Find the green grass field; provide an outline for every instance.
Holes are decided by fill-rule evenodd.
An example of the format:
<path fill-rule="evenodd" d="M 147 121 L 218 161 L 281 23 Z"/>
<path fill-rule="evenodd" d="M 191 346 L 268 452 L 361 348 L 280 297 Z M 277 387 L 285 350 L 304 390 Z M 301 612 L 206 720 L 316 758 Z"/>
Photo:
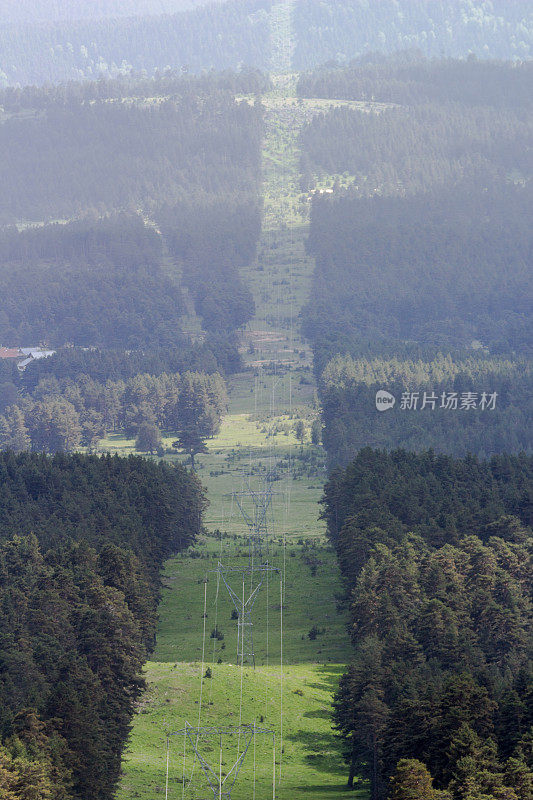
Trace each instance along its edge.
<path fill-rule="evenodd" d="M 294 425 L 299 418 L 306 424 L 308 441 L 311 422 L 317 412 L 313 409 L 314 391 L 308 370 L 303 369 L 292 374 L 292 413 L 288 409 L 289 376 L 265 375 L 256 385 L 251 371 L 234 377 L 229 382 L 230 403 L 229 412 L 224 419 L 219 435 L 208 443 L 209 453 L 197 457 L 198 476 L 207 487 L 210 504 L 205 519 L 207 527 L 213 530 L 230 524 L 233 531 L 244 534 L 246 528 L 228 494 L 241 488 L 244 474 L 252 465 L 256 476 L 278 464 L 279 479 L 275 484 L 278 501 L 275 506 L 275 514 L 271 522 L 275 535 L 284 532 L 286 536 L 318 536 L 323 534 L 323 524 L 318 520 L 320 499 L 325 476 L 323 450 L 306 444 L 303 450 L 294 436 Z M 122 434 L 113 434 L 100 442 L 100 450 L 127 455 L 135 452 L 135 441 L 126 439 Z M 165 460 L 187 463 L 187 458 L 177 454 L 165 456 Z M 163 437 L 163 445 L 169 449 L 177 436 L 170 434 Z M 274 415 L 270 417 L 274 392 Z"/>
<path fill-rule="evenodd" d="M 268 559 L 279 568 L 261 588 L 254 620 L 255 671 L 250 665 L 236 667 L 237 623 L 231 617 L 232 606 L 226 589 L 214 571 L 222 547 L 225 563 L 244 564 L 242 538 L 208 536 L 191 552 L 170 560 L 166 565 L 156 651 L 146 670 L 148 689 L 141 701 L 124 763 L 124 775 L 117 798 L 155 798 L 163 791 L 165 780 L 165 733 L 182 729 L 186 725 L 219 725 L 256 724 L 275 732 L 278 746 L 276 798 L 314 798 L 324 800 L 333 793 L 348 797 L 367 797 L 363 784 L 355 794 L 344 789 L 346 773 L 330 721 L 331 697 L 348 656 L 345 611 L 336 608 L 335 593 L 340 584 L 335 559 L 328 546 L 317 541 L 303 546 L 293 541 L 286 546 L 286 563 L 283 569 L 283 545 L 276 540 Z M 256 736 L 256 797 L 272 797 L 272 746 L 269 737 Z M 170 798 L 182 797 L 183 736 L 172 737 Z M 252 797 L 253 761 L 247 758 L 231 796 L 236 800 Z M 223 771 L 229 770 L 237 745 L 230 736 L 222 748 Z M 280 638 L 281 575 L 285 574 L 283 645 L 283 667 L 280 663 Z M 188 775 L 194 763 L 189 747 L 184 755 Z M 213 750 L 202 751 L 207 758 L 211 752 L 219 765 L 220 755 L 218 741 Z M 281 706 L 283 706 L 283 747 L 280 766 Z M 315 625 L 319 632 L 314 640 L 307 635 Z M 242 579 L 239 574 L 233 587 L 238 591 Z M 210 637 L 215 628 L 223 639 Z M 207 610 L 203 637 L 204 603 Z M 210 668 L 211 678 L 202 678 Z"/>
<path fill-rule="evenodd" d="M 299 193 L 297 134 L 303 118 L 301 104 L 283 99 L 280 87 L 266 101 L 269 116 L 264 151 L 264 225 L 256 262 L 243 272 L 256 298 L 256 315 L 242 339 L 242 352 L 249 369 L 229 381 L 230 407 L 218 436 L 208 443 L 208 453 L 198 457 L 198 474 L 207 489 L 210 505 L 205 516 L 207 535 L 189 552 L 168 560 L 164 570 L 156 649 L 145 669 L 147 687 L 135 715 L 116 800 L 153 800 L 166 795 L 166 735 L 186 726 L 254 724 L 275 732 L 275 754 L 269 735 L 256 734 L 231 793 L 232 800 L 266 800 L 273 797 L 273 775 L 275 763 L 275 797 L 284 800 L 325 800 L 334 796 L 367 799 L 368 789 L 361 781 L 352 792 L 345 788 L 347 773 L 331 720 L 331 699 L 350 654 L 346 611 L 340 601 L 342 586 L 334 554 L 327 544 L 319 504 L 325 478 L 323 450 L 309 443 L 309 429 L 317 413 L 309 347 L 298 332 L 298 314 L 308 295 L 313 265 L 305 250 L 308 210 Z M 256 666 L 237 667 L 237 626 L 228 592 L 216 568 L 219 561 L 237 568 L 247 563 L 246 525 L 230 495 L 250 481 L 257 489 L 266 470 L 276 474 L 269 530 L 271 535 L 267 558 L 274 570 L 261 583 L 252 617 Z M 184 735 L 170 736 L 168 800 L 203 800 L 214 796 Z M 231 734 L 223 740 L 202 737 L 197 741 L 202 754 L 213 768 L 212 779 L 230 779 L 239 744 Z M 134 451 L 134 442 L 115 435 L 101 442 L 101 449 L 125 453 Z M 296 441 L 293 424 L 302 418 L 308 434 L 303 447 Z M 243 589 L 242 571 L 226 578 L 239 597 Z M 283 667 L 281 663 L 281 619 L 283 612 Z M 167 454 L 164 459 L 183 461 L 182 455 Z M 175 437 L 169 434 L 163 443 L 168 448 Z M 245 581 L 245 594 L 254 589 Z"/>
<path fill-rule="evenodd" d="M 321 666 L 303 665 L 285 667 L 283 675 L 284 701 L 284 724 L 283 747 L 280 755 L 278 696 L 280 684 L 279 668 L 275 667 L 244 670 L 242 722 L 251 722 L 260 706 L 265 721 L 256 724 L 276 731 L 276 798 L 309 798 L 324 800 L 332 796 L 363 799 L 367 796 L 363 785 L 349 792 L 344 788 L 346 774 L 341 765 L 337 744 L 331 735 L 329 712 L 331 693 L 337 683 L 342 667 L 335 665 Z M 137 718 L 125 762 L 125 775 L 117 796 L 121 800 L 133 798 L 156 798 L 165 794 L 166 754 L 165 733 L 180 729 L 187 721 L 193 726 L 198 723 L 198 703 L 194 698 L 199 696 L 200 672 L 198 663 L 178 664 L 166 663 L 149 663 L 146 669 L 150 684 Z M 201 724 L 236 725 L 239 720 L 239 710 L 233 703 L 240 693 L 241 670 L 225 665 L 215 667 L 212 678 L 203 680 L 203 691 L 206 703 Z M 273 753 L 270 737 L 256 735 L 255 797 L 272 798 Z M 182 798 L 183 735 L 171 738 L 169 800 Z M 251 800 L 253 796 L 253 752 L 249 753 L 232 794 L 233 800 Z M 225 776 L 236 756 L 236 741 L 230 739 L 222 745 L 222 769 Z M 202 753 L 219 771 L 219 741 L 205 745 L 202 740 Z M 197 797 L 209 797 L 197 763 L 195 773 L 200 792 Z M 185 755 L 186 771 L 189 776 L 194 765 L 189 746 Z M 189 789 L 185 797 L 196 796 Z"/>
<path fill-rule="evenodd" d="M 236 666 L 237 627 L 229 594 L 215 570 L 221 554 L 224 565 L 239 566 L 247 563 L 246 542 L 228 517 L 222 528 L 233 533 L 207 535 L 192 551 L 168 560 L 164 571 L 156 649 L 145 671 L 148 688 L 140 704 L 123 764 L 124 773 L 117 800 L 157 798 L 165 787 L 165 735 L 188 724 L 217 725 L 257 724 L 275 731 L 279 747 L 281 736 L 280 711 L 283 704 L 283 745 L 281 777 L 278 751 L 276 796 L 280 798 L 324 800 L 333 793 L 353 797 L 344 787 L 346 775 L 338 742 L 333 733 L 330 716 L 332 696 L 349 653 L 345 611 L 336 598 L 342 589 L 335 558 L 315 520 L 320 483 L 312 484 L 302 478 L 300 493 L 304 496 L 290 507 L 291 532 L 283 537 L 283 526 L 269 547 L 268 561 L 276 569 L 262 584 L 253 617 L 256 668 L 246 665 L 242 670 L 243 693 L 241 706 L 241 668 Z M 272 746 L 264 737 L 256 737 L 256 797 L 271 797 Z M 170 798 L 182 798 L 183 737 L 172 737 Z M 247 758 L 231 796 L 236 800 L 251 798 L 252 766 Z M 223 768 L 230 769 L 234 744 L 230 738 L 222 751 Z M 281 636 L 281 579 L 284 575 L 283 618 L 283 668 L 280 664 Z M 242 574 L 229 583 L 237 594 L 241 592 Z M 194 763 L 187 749 L 185 760 L 187 775 Z M 206 478 L 210 496 L 218 478 Z M 367 797 L 363 783 L 354 796 Z M 248 440 L 240 429 L 245 443 L 256 444 L 252 435 Z M 203 794 L 185 793 L 186 797 L 209 797 Z M 308 637 L 314 626 L 318 631 L 315 639 Z M 208 667 L 213 677 L 201 679 Z M 204 603 L 207 610 L 204 638 Z M 218 451 L 220 442 L 214 441 L 213 449 Z M 210 636 L 216 630 L 220 638 Z"/>
<path fill-rule="evenodd" d="M 334 555 L 329 547 L 318 540 L 309 540 L 304 546 L 288 539 L 285 548 L 281 539 L 276 539 L 268 551 L 268 562 L 277 570 L 263 583 L 254 613 L 254 642 L 257 665 L 265 666 L 280 659 L 280 601 L 281 581 L 284 575 L 283 629 L 284 633 L 283 659 L 286 664 L 311 663 L 340 663 L 348 657 L 345 614 L 343 608 L 338 610 L 335 593 L 340 591 L 339 575 Z M 216 570 L 220 555 L 224 564 L 239 567 L 248 565 L 247 549 L 241 536 L 220 538 L 210 535 L 195 548 L 196 559 L 189 554 L 176 557 L 167 563 L 163 577 L 164 585 L 156 649 L 154 655 L 155 661 L 201 661 L 204 594 L 207 594 L 206 644 L 208 648 L 207 661 L 236 663 L 237 621 L 230 619 L 233 606 L 222 581 L 218 580 Z M 242 582 L 242 573 L 237 573 L 232 585 L 240 597 Z M 315 624 L 321 631 L 315 640 L 308 639 L 308 632 Z M 211 639 L 210 634 L 215 628 L 224 635 L 224 640 Z M 204 578 L 209 582 L 204 590 Z M 247 580 L 246 592 L 251 591 Z"/>

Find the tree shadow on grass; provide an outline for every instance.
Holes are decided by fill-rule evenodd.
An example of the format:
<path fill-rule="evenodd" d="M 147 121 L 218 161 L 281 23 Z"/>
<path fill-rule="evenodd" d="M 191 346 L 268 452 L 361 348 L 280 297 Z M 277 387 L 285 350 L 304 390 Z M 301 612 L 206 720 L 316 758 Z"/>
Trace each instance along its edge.
<path fill-rule="evenodd" d="M 320 683 L 313 683 L 305 682 L 308 687 L 330 692 L 332 694 L 336 692 L 338 687 L 339 681 L 346 668 L 341 665 L 329 666 L 331 665 L 325 665 L 318 668 L 317 671 L 318 676 L 322 679 Z"/>
<path fill-rule="evenodd" d="M 363 785 L 353 789 L 348 789 L 346 783 L 339 785 L 316 785 L 302 786 L 298 787 L 298 790 L 303 793 L 308 793 L 313 796 L 340 794 L 348 795 L 355 800 L 366 800 L 369 796 L 369 790 Z"/>
<path fill-rule="evenodd" d="M 303 717 L 310 719 L 325 719 L 330 720 L 332 715 L 331 710 L 323 710 L 309 711 L 304 713 Z"/>
<path fill-rule="evenodd" d="M 308 731 L 301 731 L 286 737 L 288 740 L 297 744 L 304 750 L 305 756 L 305 762 L 311 767 L 318 772 L 336 776 L 347 776 L 347 770 L 346 766 L 343 762 L 340 746 L 340 742 L 331 734 L 325 734 Z"/>

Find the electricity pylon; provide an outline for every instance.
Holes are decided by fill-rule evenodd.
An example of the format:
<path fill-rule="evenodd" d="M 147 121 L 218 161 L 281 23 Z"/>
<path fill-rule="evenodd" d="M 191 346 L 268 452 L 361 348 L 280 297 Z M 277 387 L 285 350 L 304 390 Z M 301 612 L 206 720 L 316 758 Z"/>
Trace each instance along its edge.
<path fill-rule="evenodd" d="M 279 569 L 268 564 L 252 565 L 245 567 L 226 567 L 219 561 L 216 572 L 221 576 L 238 616 L 238 633 L 237 656 L 239 665 L 249 664 L 255 668 L 255 655 L 253 639 L 253 632 L 252 611 L 257 598 L 263 584 L 270 574 L 279 573 Z M 235 578 L 240 578 L 237 585 Z"/>
<path fill-rule="evenodd" d="M 195 761 L 199 763 L 206 782 L 204 789 L 213 800 L 231 800 L 231 793 L 251 745 L 255 745 L 255 740 L 258 733 L 272 738 L 272 746 L 275 759 L 275 733 L 268 729 L 258 727 L 255 722 L 251 725 L 247 724 L 236 726 L 204 726 L 194 727 L 185 722 L 185 728 L 167 734 L 167 768 L 165 797 L 169 797 L 169 772 L 171 739 L 175 737 L 183 737 L 182 796 L 190 796 L 190 790 L 194 791 L 196 800 L 201 800 L 198 796 L 197 778 L 193 782 Z M 227 757 L 229 746 L 224 746 L 224 741 L 232 745 L 237 738 L 237 755 L 228 771 L 223 772 L 222 767 Z M 193 767 L 191 777 L 186 776 L 186 765 L 187 747 L 193 756 Z M 219 739 L 218 760 L 214 760 L 211 754 L 218 749 L 214 746 L 213 739 Z M 275 794 L 275 775 L 273 776 L 273 786 Z"/>

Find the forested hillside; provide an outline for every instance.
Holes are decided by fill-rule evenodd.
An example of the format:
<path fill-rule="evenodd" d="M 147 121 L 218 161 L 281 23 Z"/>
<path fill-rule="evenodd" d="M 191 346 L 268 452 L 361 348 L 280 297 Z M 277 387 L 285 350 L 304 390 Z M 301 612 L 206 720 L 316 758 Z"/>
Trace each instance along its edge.
<path fill-rule="evenodd" d="M 130 379 L 141 373 L 157 376 L 167 373 L 185 372 L 189 371 L 210 374 L 218 371 L 226 375 L 241 369 L 240 360 L 232 361 L 235 351 L 227 338 L 207 337 L 203 343 L 192 344 L 186 339 L 178 349 L 170 351 L 166 349 L 120 351 L 112 349 L 84 348 L 68 347 L 60 350 L 51 358 L 38 360 L 31 364 L 32 368 L 21 373 L 13 364 L 0 364 L 0 379 L 5 382 L 13 381 L 18 389 L 32 393 L 41 379 L 48 378 L 77 381 L 89 378 L 100 383 Z"/>
<path fill-rule="evenodd" d="M 240 275 L 239 269 L 253 261 L 261 227 L 261 207 L 256 196 L 251 192 L 242 191 L 233 201 L 222 194 L 213 201 L 195 202 L 191 200 L 162 208 L 156 216 L 167 241 L 171 255 L 183 266 L 183 281 L 190 290 L 205 329 L 213 334 L 223 334 L 241 327 L 253 317 L 254 298 Z"/>
<path fill-rule="evenodd" d="M 97 81 L 69 81 L 42 86 L 30 85 L 6 86 L 0 92 L 0 104 L 5 113 L 2 121 L 25 111 L 41 112 L 46 109 L 65 108 L 77 109 L 82 104 L 88 105 L 104 101 L 124 101 L 142 108 L 156 106 L 167 97 L 177 103 L 184 102 L 197 112 L 201 106 L 196 102 L 202 98 L 205 102 L 212 96 L 229 105 L 236 95 L 251 94 L 260 94 L 271 87 L 270 77 L 258 69 L 244 68 L 238 71 L 228 70 L 191 75 L 168 68 L 151 76 L 144 73 L 133 72 L 107 79 L 101 78 Z"/>
<path fill-rule="evenodd" d="M 533 800 L 533 683 L 531 666 L 532 440 L 533 11 L 529 0 L 178 0 L 0 0 L 0 800 L 176 800 L 176 796 L 327 800 L 328 795 L 373 800 Z M 198 753 L 216 729 L 217 781 L 204 793 Z M 171 734 L 188 723 L 182 742 Z"/>
<path fill-rule="evenodd" d="M 152 362 L 136 372 L 194 369 L 234 371 L 241 365 L 233 332 L 250 319 L 255 304 L 238 270 L 253 260 L 260 229 L 260 150 L 264 119 L 261 105 L 235 101 L 235 93 L 261 92 L 268 84 L 268 78 L 253 71 L 195 78 L 168 73 L 153 79 L 136 76 L 105 82 L 70 83 L 63 86 L 6 90 L 1 97 L 6 116 L 0 124 L 0 142 L 11 155 L 1 166 L 0 216 L 4 223 L 17 223 L 19 230 L 6 227 L 0 237 L 0 266 L 4 289 L 0 311 L 0 341 L 12 346 L 44 341 L 56 348 L 67 344 L 119 351 L 144 350 L 137 357 Z M 182 289 L 188 288 L 209 339 L 193 347 L 183 334 L 184 317 L 190 310 Z M 50 224 L 42 228 L 26 228 L 25 221 L 59 220 L 70 224 Z M 168 366 L 153 367 L 155 351 Z M 55 370 L 58 358 L 43 370 Z M 73 356 L 64 353 L 62 363 Z"/>
<path fill-rule="evenodd" d="M 352 60 L 348 67 L 333 63 L 326 64 L 311 72 L 302 73 L 298 81 L 298 93 L 303 97 L 310 97 L 384 102 L 410 106 L 429 103 L 458 103 L 516 110 L 525 106 L 531 108 L 532 101 L 531 85 L 533 65 L 530 60 L 515 62 L 482 59 L 472 56 L 465 60 L 438 57 L 426 58 L 420 50 L 414 48 L 400 51 L 390 56 L 373 53 Z"/>
<path fill-rule="evenodd" d="M 389 53 L 411 47 L 419 48 L 426 56 L 466 56 L 470 51 L 480 56 L 510 59 L 527 58 L 531 55 L 533 24 L 531 9 L 528 0 L 493 0 L 489 3 L 472 0 L 383 0 L 376 2 L 365 0 L 305 0 L 296 4 L 294 23 L 297 39 L 294 66 L 298 69 L 308 69 L 332 60 L 346 61 L 365 53 L 374 51 Z"/>
<path fill-rule="evenodd" d="M 239 370 L 241 366 L 240 359 L 233 360 L 235 352 L 230 340 L 224 337 L 218 338 L 213 336 L 200 343 L 192 344 L 186 338 L 178 349 L 170 351 L 166 349 L 120 351 L 112 349 L 84 348 L 74 348 L 70 347 L 59 350 L 52 358 L 41 359 L 32 364 L 32 369 L 21 372 L 4 364 L 0 374 L 4 380 L 14 380 L 23 390 L 32 392 L 42 378 L 55 378 L 59 380 L 77 380 L 88 377 L 98 382 L 127 380 L 141 373 L 158 376 L 164 373 L 172 373 L 189 371 L 210 374 L 217 372 L 228 374 Z"/>
<path fill-rule="evenodd" d="M 3 93 L 0 138 L 12 157 L 2 163 L 2 222 L 7 223 L 0 234 L 0 341 L 14 347 L 45 341 L 59 352 L 20 374 L 13 359 L 2 359 L 0 370 L 0 548 L 0 795 L 7 800 L 110 800 L 114 794 L 132 714 L 143 687 L 140 670 L 154 644 L 160 568 L 165 559 L 189 545 L 201 528 L 205 499 L 198 480 L 180 466 L 142 460 L 69 455 L 83 448 L 95 453 L 106 433 L 133 438 L 136 451 L 163 455 L 162 430 L 172 437 L 167 451 L 195 457 L 218 430 L 228 401 L 222 373 L 242 368 L 234 331 L 253 314 L 253 300 L 239 274 L 239 267 L 253 259 L 260 226 L 260 149 L 263 123 L 261 106 L 235 102 L 235 93 L 261 91 L 269 81 L 255 72 L 195 78 L 168 73 L 152 80 L 141 76 L 105 82 L 10 90 Z M 190 296 L 209 332 L 203 335 Z"/>
<path fill-rule="evenodd" d="M 0 239 L 0 266 L 3 288 L 0 340 L 20 346 L 25 342 L 45 341 L 55 346 L 70 344 L 129 349 L 143 347 L 175 347 L 181 340 L 179 321 L 184 311 L 180 286 L 165 274 L 162 265 L 162 247 L 160 237 L 136 215 L 118 215 L 98 222 L 78 222 L 67 225 L 53 225 L 20 233 L 7 231 Z"/>
<path fill-rule="evenodd" d="M 368 199 L 351 193 L 317 197 L 313 204 L 309 246 L 318 263 L 305 326 L 306 333 L 316 345 L 322 367 L 328 354 L 347 351 L 363 355 L 377 345 L 385 349 L 390 345 L 408 349 L 411 343 L 436 349 L 469 348 L 478 340 L 494 354 L 530 354 L 529 328 L 531 323 L 529 293 L 531 277 L 527 265 L 531 239 L 530 213 L 532 198 L 531 181 L 524 186 L 497 182 L 482 188 L 477 182 L 465 180 L 449 189 L 416 193 L 407 198 L 374 196 Z"/>
<path fill-rule="evenodd" d="M 56 800 L 104 800 L 112 798 L 119 773 L 121 756 L 135 702 L 144 687 L 139 671 L 153 645 L 161 563 L 169 555 L 190 545 L 200 528 L 204 499 L 197 480 L 181 468 L 159 465 L 137 458 L 124 459 L 107 457 L 23 455 L 0 454 L 0 637 L 3 645 L 0 660 L 0 794 L 4 800 L 34 798 Z"/>
<path fill-rule="evenodd" d="M 151 211 L 160 204 L 181 201 L 198 202 L 206 196 L 225 194 L 252 196 L 258 191 L 259 171 L 259 151 L 262 123 L 261 107 L 235 102 L 234 89 L 254 90 L 260 84 L 253 73 L 249 79 L 235 82 L 228 76 L 227 82 L 168 79 L 91 84 L 87 87 L 71 85 L 62 88 L 30 92 L 6 91 L 4 106 L 9 113 L 0 125 L 0 147 L 11 154 L 0 166 L 0 218 L 4 224 L 25 220 L 36 221 L 70 217 L 89 212 L 97 214 L 119 209 Z"/>
<path fill-rule="evenodd" d="M 532 723 L 530 655 L 531 529 L 531 458 L 502 456 L 483 463 L 471 457 L 461 461 L 429 452 L 417 455 L 400 450 L 387 454 L 365 448 L 345 470 L 333 473 L 325 491 L 325 511 L 329 534 L 336 549 L 349 593 L 354 659 L 342 680 L 335 704 L 335 720 L 345 743 L 350 778 L 364 770 L 371 780 L 373 799 L 419 797 L 452 800 L 483 797 L 528 800 L 533 789 L 530 727 Z"/>
<path fill-rule="evenodd" d="M 463 456 L 470 451 L 482 456 L 530 448 L 526 419 L 529 415 L 531 338 L 531 277 L 529 267 L 533 121 L 529 63 L 513 67 L 504 63 L 423 59 L 411 53 L 388 59 L 375 57 L 355 62 L 348 68 L 330 67 L 301 77 L 299 91 L 360 102 L 331 108 L 308 121 L 301 133 L 303 182 L 318 189 L 313 195 L 308 250 L 317 259 L 313 287 L 302 325 L 313 344 L 316 376 L 320 381 L 325 423 L 324 440 L 331 464 L 346 464 L 362 446 L 428 448 Z M 392 392 L 397 405 L 385 415 L 376 410 L 375 399 L 377 390 Z M 497 406 L 485 414 L 478 404 L 484 394 L 497 393 Z M 468 408 L 460 402 L 467 391 L 476 401 Z"/>
<path fill-rule="evenodd" d="M 188 11 L 157 16 L 135 16 L 120 18 L 89 19 L 78 22 L 55 21 L 36 23 L 0 24 L 0 83 L 39 84 L 69 80 L 95 79 L 136 70 L 146 70 L 149 74 L 168 67 L 193 71 L 236 69 L 242 64 L 264 69 L 268 67 L 270 52 L 269 22 L 268 15 L 272 0 L 229 0 L 223 3 L 210 3 Z"/>
<path fill-rule="evenodd" d="M 0 84 L 57 82 L 72 79 L 90 79 L 138 70 L 162 70 L 168 67 L 199 72 L 203 70 L 237 68 L 242 64 L 264 69 L 269 68 L 271 51 L 270 11 L 277 5 L 270 0 L 231 0 L 221 3 L 198 4 L 176 0 L 144 0 L 140 3 L 109 2 L 67 4 L 47 2 L 47 6 L 27 0 L 4 15 L 0 30 Z M 295 40 L 293 67 L 298 70 L 313 68 L 332 60 L 344 63 L 370 52 L 392 53 L 407 48 L 416 48 L 429 57 L 465 57 L 472 52 L 481 58 L 526 59 L 530 57 L 533 40 L 533 21 L 528 0 L 457 1 L 452 3 L 441 0 L 382 0 L 374 4 L 365 0 L 296 0 L 291 11 Z M 194 5 L 198 6 L 181 12 L 180 8 Z"/>
<path fill-rule="evenodd" d="M 529 421 L 533 416 L 532 375 L 531 362 L 472 356 L 454 359 L 450 355 L 440 355 L 431 360 L 379 357 L 354 359 L 350 356 L 336 356 L 328 363 L 321 376 L 320 387 L 324 427 L 323 438 L 331 466 L 347 464 L 361 447 L 396 448 L 419 451 L 431 446 L 438 452 L 464 456 L 473 453 L 484 458 L 496 453 L 531 451 Z M 376 393 L 384 389 L 393 395 L 396 401 L 394 407 L 383 413 L 376 409 Z"/>
<path fill-rule="evenodd" d="M 409 84 L 412 105 L 385 109 L 378 115 L 346 107 L 333 108 L 328 114 L 316 116 L 302 132 L 303 159 L 302 166 L 304 174 L 349 174 L 358 196 L 403 194 L 415 191 L 426 192 L 441 186 L 465 182 L 471 183 L 503 181 L 510 175 L 517 181 L 533 175 L 533 158 L 530 145 L 533 136 L 532 91 L 533 71 L 524 71 L 523 91 L 516 96 L 512 89 L 512 81 L 502 81 L 501 92 L 485 98 L 481 92 L 477 103 L 471 100 L 473 92 L 465 91 L 462 97 L 437 99 L 441 93 L 435 88 L 436 99 L 426 99 Z M 368 90 L 358 87 L 352 99 L 385 100 L 390 94 L 402 96 L 402 91 L 388 92 L 389 84 L 384 84 L 383 92 L 378 81 L 369 83 Z M 484 81 L 491 85 L 492 70 L 484 68 L 481 72 Z M 337 87 L 334 82 L 327 90 L 334 93 Z M 521 76 L 521 69 L 514 73 Z"/>

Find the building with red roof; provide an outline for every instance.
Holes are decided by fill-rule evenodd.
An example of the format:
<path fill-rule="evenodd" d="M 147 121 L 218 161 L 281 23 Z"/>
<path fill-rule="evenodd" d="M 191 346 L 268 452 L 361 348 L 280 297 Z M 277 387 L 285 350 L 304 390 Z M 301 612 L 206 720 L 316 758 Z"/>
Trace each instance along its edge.
<path fill-rule="evenodd" d="M 0 347 L 0 359 L 21 359 L 24 355 L 19 348 L 12 348 Z"/>

